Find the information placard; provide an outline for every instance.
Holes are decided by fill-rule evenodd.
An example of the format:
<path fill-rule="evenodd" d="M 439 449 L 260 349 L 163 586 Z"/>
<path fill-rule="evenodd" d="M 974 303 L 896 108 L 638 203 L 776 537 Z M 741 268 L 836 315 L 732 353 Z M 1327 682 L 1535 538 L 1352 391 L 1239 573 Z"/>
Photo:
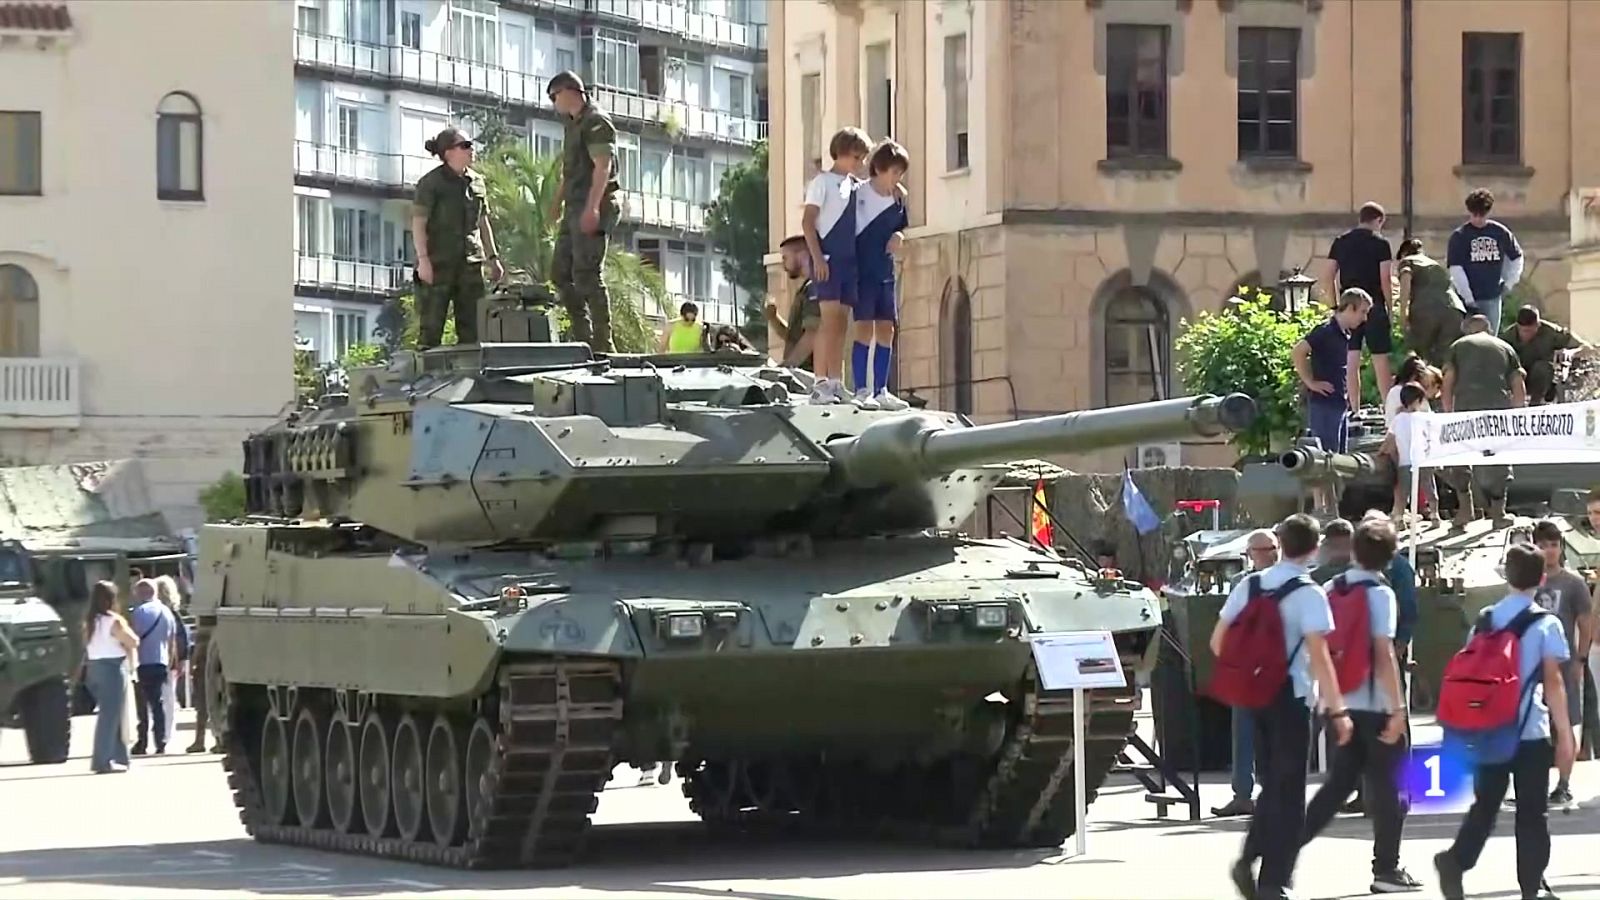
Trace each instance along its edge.
<path fill-rule="evenodd" d="M 1126 677 L 1110 631 L 1083 631 L 1042 633 L 1030 636 L 1031 648 L 1044 690 L 1092 689 L 1127 686 Z"/>

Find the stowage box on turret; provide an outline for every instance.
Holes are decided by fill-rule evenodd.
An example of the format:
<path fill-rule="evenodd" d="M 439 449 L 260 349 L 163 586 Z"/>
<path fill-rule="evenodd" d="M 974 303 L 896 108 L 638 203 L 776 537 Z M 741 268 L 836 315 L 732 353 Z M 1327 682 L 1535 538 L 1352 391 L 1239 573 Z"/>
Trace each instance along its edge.
<path fill-rule="evenodd" d="M 245 443 L 249 520 L 203 528 L 194 605 L 207 646 L 204 687 L 242 820 L 255 838 L 456 866 L 559 866 L 579 854 L 597 797 L 615 765 L 675 761 L 694 811 L 717 826 L 775 823 L 993 846 L 1057 846 L 1073 829 L 1071 696 L 1041 690 L 1026 641 L 1032 632 L 1110 630 L 1129 670 L 1128 689 L 1090 692 L 1086 784 L 1098 788 L 1133 727 L 1134 675 L 1154 665 L 1160 606 L 1148 589 L 1012 540 L 970 540 L 954 534 L 1004 472 L 994 461 L 1235 431 L 1256 414 L 1249 397 L 1187 398 L 978 427 L 954 414 L 804 405 L 809 376 L 741 355 L 593 358 L 582 344 L 489 344 L 401 356 L 391 368 L 353 371 L 346 398 L 293 416 Z"/>

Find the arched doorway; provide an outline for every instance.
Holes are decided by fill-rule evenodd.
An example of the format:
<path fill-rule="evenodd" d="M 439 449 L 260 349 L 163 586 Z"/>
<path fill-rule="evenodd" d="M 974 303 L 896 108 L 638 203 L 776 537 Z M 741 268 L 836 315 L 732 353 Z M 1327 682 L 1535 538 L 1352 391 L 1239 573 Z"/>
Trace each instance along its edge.
<path fill-rule="evenodd" d="M 1162 273 L 1152 272 L 1146 285 L 1133 285 L 1126 269 L 1108 278 L 1097 291 L 1091 309 L 1096 364 L 1093 373 L 1095 403 L 1100 406 L 1118 406 L 1170 398 L 1175 381 L 1172 369 L 1172 345 L 1175 327 L 1188 313 L 1188 305 L 1177 285 Z"/>
<path fill-rule="evenodd" d="M 39 299 L 37 282 L 27 270 L 15 264 L 0 264 L 0 357 L 36 357 L 39 353 Z"/>
<path fill-rule="evenodd" d="M 940 306 L 940 380 L 945 386 L 942 393 L 950 410 L 967 415 L 972 414 L 974 409 L 973 386 L 972 317 L 971 298 L 962 279 L 956 276 L 946 282 Z"/>

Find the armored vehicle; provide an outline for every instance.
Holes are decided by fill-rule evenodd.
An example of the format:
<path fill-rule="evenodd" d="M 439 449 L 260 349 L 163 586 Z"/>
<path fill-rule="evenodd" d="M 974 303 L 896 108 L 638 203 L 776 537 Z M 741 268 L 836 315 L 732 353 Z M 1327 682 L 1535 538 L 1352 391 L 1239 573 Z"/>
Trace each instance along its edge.
<path fill-rule="evenodd" d="M 69 685 L 80 658 L 72 654 L 77 643 L 69 637 L 71 628 L 81 625 L 65 622 L 55 608 L 37 596 L 27 552 L 17 541 L 0 541 L 0 725 L 24 731 L 29 759 L 36 764 L 63 763 L 68 757 L 70 738 L 70 712 Z"/>
<path fill-rule="evenodd" d="M 202 528 L 193 605 L 207 650 L 203 689 L 242 820 L 256 839 L 465 867 L 562 866 L 579 854 L 598 795 L 615 765 L 675 762 L 693 811 L 715 827 L 773 825 L 998 846 L 1057 846 L 1074 828 L 1071 694 L 1043 690 L 1028 650 L 1030 633 L 1093 629 L 1113 632 L 1130 687 L 1090 692 L 1086 785 L 1099 787 L 1133 727 L 1133 675 L 1153 665 L 1160 606 L 1145 587 L 1013 540 L 968 540 L 954 533 L 1005 471 L 992 461 L 1238 430 L 1256 414 L 1249 397 L 1196 397 L 981 426 L 949 413 L 805 405 L 808 376 L 741 355 L 594 358 L 585 345 L 538 343 L 439 348 L 352 374 L 350 396 L 297 414 L 245 442 L 248 520 Z"/>

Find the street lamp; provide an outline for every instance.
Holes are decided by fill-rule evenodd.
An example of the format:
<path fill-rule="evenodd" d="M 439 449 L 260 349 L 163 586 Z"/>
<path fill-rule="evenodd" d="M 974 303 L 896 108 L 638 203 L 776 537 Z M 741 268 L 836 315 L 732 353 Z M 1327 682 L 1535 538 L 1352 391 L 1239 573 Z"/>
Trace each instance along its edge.
<path fill-rule="evenodd" d="M 1311 306 L 1311 291 L 1317 283 L 1315 279 L 1303 274 L 1300 267 L 1296 267 L 1292 274 L 1280 280 L 1279 287 L 1283 298 L 1286 312 L 1292 315 Z"/>

